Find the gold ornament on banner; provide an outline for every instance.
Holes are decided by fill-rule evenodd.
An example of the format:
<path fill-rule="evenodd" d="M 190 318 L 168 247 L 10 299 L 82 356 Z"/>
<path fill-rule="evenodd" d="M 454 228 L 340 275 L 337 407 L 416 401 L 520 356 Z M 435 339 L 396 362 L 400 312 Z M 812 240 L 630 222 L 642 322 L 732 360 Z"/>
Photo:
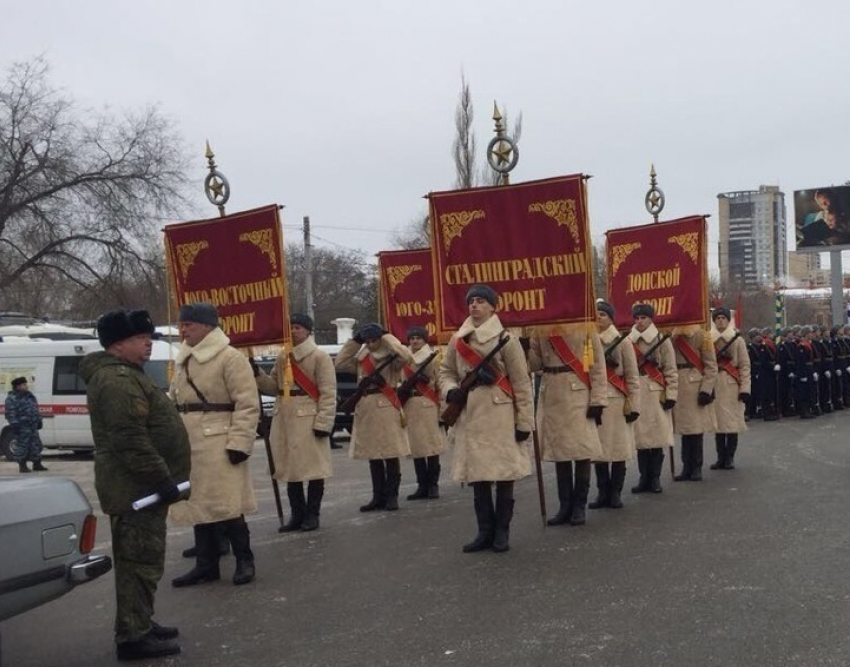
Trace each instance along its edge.
<path fill-rule="evenodd" d="M 678 244 L 690 257 L 692 261 L 696 264 L 698 260 L 699 249 L 697 233 L 689 233 L 675 236 L 668 238 L 668 243 Z"/>
<path fill-rule="evenodd" d="M 576 202 L 572 199 L 563 199 L 550 201 L 533 203 L 529 207 L 529 212 L 541 212 L 550 218 L 556 221 L 559 226 L 567 226 L 576 244 L 579 244 L 579 235 L 578 222 L 576 210 Z"/>
<path fill-rule="evenodd" d="M 398 266 L 388 267 L 386 271 L 387 278 L 389 285 L 389 292 L 394 295 L 396 287 L 404 282 L 407 277 L 413 273 L 422 270 L 422 265 L 404 265 Z"/>
<path fill-rule="evenodd" d="M 247 242 L 257 247 L 264 255 L 268 255 L 270 264 L 274 275 L 276 275 L 278 270 L 273 241 L 272 229 L 262 229 L 240 234 L 239 239 L 240 242 Z"/>
<path fill-rule="evenodd" d="M 202 251 L 209 248 L 209 243 L 205 240 L 186 244 L 177 244 L 176 249 L 181 273 L 184 280 L 187 278 L 190 267 L 193 265 L 196 258 Z"/>
<path fill-rule="evenodd" d="M 440 216 L 440 222 L 443 239 L 443 244 L 447 254 L 453 240 L 460 237 L 465 227 L 475 220 L 485 218 L 485 212 L 482 210 L 475 210 L 471 211 L 461 211 L 444 214 Z"/>
<path fill-rule="evenodd" d="M 619 268 L 627 258 L 631 254 L 637 249 L 641 248 L 641 243 L 637 242 L 632 243 L 617 245 L 612 248 L 613 261 L 612 274 L 616 275 Z"/>

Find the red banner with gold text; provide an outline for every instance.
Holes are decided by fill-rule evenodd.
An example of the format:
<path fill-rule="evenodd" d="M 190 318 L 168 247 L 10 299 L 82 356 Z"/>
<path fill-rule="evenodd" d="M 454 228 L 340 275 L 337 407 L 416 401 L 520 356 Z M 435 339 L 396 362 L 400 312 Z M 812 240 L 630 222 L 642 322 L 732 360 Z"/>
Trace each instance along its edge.
<path fill-rule="evenodd" d="M 430 248 L 416 250 L 385 251 L 378 254 L 379 280 L 383 321 L 388 330 L 401 340 L 406 340 L 407 331 L 414 326 L 425 327 L 432 342 L 436 332 L 435 317 L 434 286 Z"/>
<path fill-rule="evenodd" d="M 429 194 L 438 336 L 456 330 L 468 316 L 465 294 L 474 283 L 489 284 L 499 295 L 498 316 L 505 326 L 555 325 L 588 321 L 595 318 L 591 249 L 586 211 L 586 195 L 583 175 L 575 175 L 510 185 Z"/>
<path fill-rule="evenodd" d="M 178 305 L 208 301 L 218 309 L 221 327 L 235 347 L 243 346 L 288 343 L 287 285 L 282 246 L 282 236 L 277 204 L 226 216 L 165 226 L 167 255 Z"/>
<path fill-rule="evenodd" d="M 635 303 L 650 303 L 657 313 L 654 320 L 656 326 L 664 328 L 689 325 L 705 325 L 709 313 L 707 273 L 707 225 L 705 216 L 693 216 L 672 221 L 611 230 L 607 232 L 607 267 L 609 300 L 615 309 L 615 325 L 622 329 L 632 325 L 631 309 Z"/>

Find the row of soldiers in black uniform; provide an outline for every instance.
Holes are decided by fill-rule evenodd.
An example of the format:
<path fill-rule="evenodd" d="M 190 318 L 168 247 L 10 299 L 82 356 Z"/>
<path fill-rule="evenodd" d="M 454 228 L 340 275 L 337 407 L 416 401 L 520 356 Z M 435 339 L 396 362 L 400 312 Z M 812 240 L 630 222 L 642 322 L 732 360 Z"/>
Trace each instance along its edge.
<path fill-rule="evenodd" d="M 771 421 L 783 417 L 798 416 L 805 419 L 850 407 L 850 326 L 795 326 L 781 330 L 778 338 L 772 329 L 750 329 L 747 334 L 752 373 L 752 393 L 747 405 L 746 416 Z"/>

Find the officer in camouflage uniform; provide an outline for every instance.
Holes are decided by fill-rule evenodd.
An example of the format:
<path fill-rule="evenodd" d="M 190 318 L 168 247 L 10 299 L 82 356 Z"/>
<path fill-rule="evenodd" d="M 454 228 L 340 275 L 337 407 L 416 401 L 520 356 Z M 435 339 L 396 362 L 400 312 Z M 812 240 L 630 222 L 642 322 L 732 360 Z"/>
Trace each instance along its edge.
<path fill-rule="evenodd" d="M 101 316 L 97 324 L 98 337 L 106 351 L 88 354 L 80 363 L 79 374 L 87 384 L 87 399 L 95 448 L 94 459 L 95 485 L 101 508 L 110 518 L 112 537 L 117 606 L 114 630 L 119 660 L 145 659 L 180 653 L 180 646 L 171 640 L 179 635 L 177 628 L 160 626 L 152 620 L 155 593 L 164 569 L 167 505 L 181 498 L 176 483 L 189 479 L 191 461 L 188 435 L 178 413 L 166 394 L 144 373 L 143 364 L 150 359 L 154 327 L 147 311 L 114 310 Z M 164 502 L 139 511 L 132 510 L 132 501 L 157 492 Z"/>
<path fill-rule="evenodd" d="M 12 382 L 12 390 L 8 393 L 5 403 L 5 416 L 11 427 L 15 438 L 12 448 L 12 456 L 18 462 L 20 473 L 27 473 L 34 471 L 47 471 L 41 460 L 42 444 L 38 431 L 42 428 L 43 422 L 38 410 L 38 404 L 36 398 L 28 389 L 28 381 L 26 377 L 17 377 Z M 28 459 L 34 463 L 31 471 L 27 465 Z"/>

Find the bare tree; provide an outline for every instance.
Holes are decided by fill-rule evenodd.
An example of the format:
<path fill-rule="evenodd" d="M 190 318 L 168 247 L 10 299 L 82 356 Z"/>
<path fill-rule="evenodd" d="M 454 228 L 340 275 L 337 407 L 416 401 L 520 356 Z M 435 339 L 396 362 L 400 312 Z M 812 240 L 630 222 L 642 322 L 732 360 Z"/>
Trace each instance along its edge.
<path fill-rule="evenodd" d="M 362 251 L 336 251 L 325 248 L 313 248 L 313 291 L 316 341 L 322 343 L 336 343 L 336 328 L 329 322 L 336 317 L 351 317 L 361 322 L 378 321 L 377 294 L 377 278 L 375 266 L 368 264 Z M 287 278 L 289 289 L 290 308 L 294 312 L 302 312 L 305 308 L 305 267 L 303 246 L 288 243 L 285 250 Z"/>
<path fill-rule="evenodd" d="M 477 141 L 472 126 L 474 115 L 474 109 L 469 84 L 462 73 L 462 84 L 459 98 L 455 113 L 456 136 L 452 148 L 452 152 L 456 172 L 455 187 L 459 189 L 468 189 L 476 186 L 476 165 Z"/>
<path fill-rule="evenodd" d="M 2 306 L 17 285 L 77 285 L 102 295 L 107 286 L 137 281 L 140 275 L 149 281 L 162 266 L 151 262 L 150 248 L 159 220 L 176 218 L 185 204 L 187 154 L 170 121 L 155 108 L 121 115 L 78 109 L 72 101 L 50 85 L 48 65 L 42 58 L 12 65 L 0 87 L 0 282 Z"/>
<path fill-rule="evenodd" d="M 426 248 L 430 246 L 430 231 L 429 216 L 426 212 L 415 218 L 403 229 L 393 234 L 391 241 L 394 246 L 400 249 L 409 249 L 407 250 Z"/>

